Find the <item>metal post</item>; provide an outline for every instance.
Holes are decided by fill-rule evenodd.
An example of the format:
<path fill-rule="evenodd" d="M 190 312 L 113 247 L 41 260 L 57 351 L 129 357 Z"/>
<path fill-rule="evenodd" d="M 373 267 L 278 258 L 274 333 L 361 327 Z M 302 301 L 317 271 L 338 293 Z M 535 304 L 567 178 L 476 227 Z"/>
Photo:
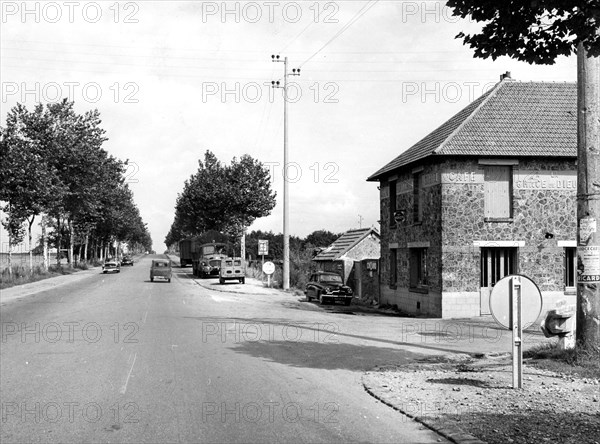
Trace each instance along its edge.
<path fill-rule="evenodd" d="M 511 278 L 511 291 L 510 295 L 511 301 L 511 317 L 512 337 L 513 341 L 512 352 L 513 382 L 513 388 L 522 388 L 522 305 L 521 282 L 520 277 L 516 276 Z"/>

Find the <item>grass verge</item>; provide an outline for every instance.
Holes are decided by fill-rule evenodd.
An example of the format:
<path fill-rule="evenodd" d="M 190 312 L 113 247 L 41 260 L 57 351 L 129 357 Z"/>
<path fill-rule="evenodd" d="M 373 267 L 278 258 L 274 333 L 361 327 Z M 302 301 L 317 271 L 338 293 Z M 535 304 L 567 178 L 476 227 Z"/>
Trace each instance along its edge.
<path fill-rule="evenodd" d="M 35 265 L 32 270 L 27 266 L 18 265 L 12 267 L 12 273 L 10 273 L 8 268 L 3 269 L 0 275 L 0 289 L 6 289 L 11 287 L 39 281 L 53 277 L 63 275 L 72 274 L 82 270 L 87 270 L 91 266 L 84 262 L 79 262 L 75 267 L 71 268 L 67 266 L 50 265 L 47 271 L 40 265 Z"/>
<path fill-rule="evenodd" d="M 572 349 L 564 350 L 559 349 L 557 343 L 545 343 L 534 347 L 524 352 L 522 357 L 532 359 L 534 364 L 538 367 L 557 372 L 575 375 L 585 378 L 591 378 L 600 379 L 600 347 L 584 347 L 579 345 Z"/>

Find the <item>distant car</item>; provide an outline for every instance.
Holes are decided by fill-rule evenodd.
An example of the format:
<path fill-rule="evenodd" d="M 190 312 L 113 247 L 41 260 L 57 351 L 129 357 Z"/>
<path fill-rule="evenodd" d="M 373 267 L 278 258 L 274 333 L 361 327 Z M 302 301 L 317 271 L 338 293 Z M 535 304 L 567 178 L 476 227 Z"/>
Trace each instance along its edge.
<path fill-rule="evenodd" d="M 230 280 L 238 280 L 241 284 L 245 284 L 245 266 L 244 262 L 241 257 L 227 257 L 220 260 L 219 281 L 221 285 L 225 283 L 225 281 Z"/>
<path fill-rule="evenodd" d="M 329 302 L 343 301 L 345 305 L 350 305 L 353 295 L 352 289 L 348 286 L 344 285 L 342 277 L 339 274 L 331 272 L 317 272 L 312 274 L 306 286 L 305 293 L 307 300 L 310 301 L 314 298 L 320 300 L 318 301 L 322 304 Z"/>
<path fill-rule="evenodd" d="M 113 259 L 109 260 L 107 260 L 102 267 L 103 274 L 115 272 L 118 273 L 120 272 L 120 265 L 118 261 Z"/>
<path fill-rule="evenodd" d="M 133 266 L 133 262 L 134 263 L 132 258 L 128 256 L 124 256 L 122 260 L 121 261 L 121 265 L 124 266 L 128 265 L 129 266 Z"/>
<path fill-rule="evenodd" d="M 157 259 L 152 261 L 150 272 L 150 281 L 153 282 L 155 278 L 159 277 L 165 279 L 169 282 L 171 282 L 172 272 L 171 264 L 169 260 L 161 260 Z"/>

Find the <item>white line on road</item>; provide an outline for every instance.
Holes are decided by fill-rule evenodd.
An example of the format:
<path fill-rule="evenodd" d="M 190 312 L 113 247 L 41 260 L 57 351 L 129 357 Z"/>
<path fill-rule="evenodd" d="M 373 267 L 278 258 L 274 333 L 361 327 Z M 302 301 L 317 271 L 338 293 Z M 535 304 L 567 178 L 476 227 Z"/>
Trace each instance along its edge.
<path fill-rule="evenodd" d="M 144 325 L 146 323 L 147 315 L 148 315 L 148 311 L 147 309 L 144 315 L 143 322 Z"/>
<path fill-rule="evenodd" d="M 120 392 L 121 394 L 125 394 L 127 389 L 128 382 L 130 378 L 136 361 L 137 355 L 135 352 L 133 362 L 130 369 L 125 382 L 123 386 L 121 387 Z"/>

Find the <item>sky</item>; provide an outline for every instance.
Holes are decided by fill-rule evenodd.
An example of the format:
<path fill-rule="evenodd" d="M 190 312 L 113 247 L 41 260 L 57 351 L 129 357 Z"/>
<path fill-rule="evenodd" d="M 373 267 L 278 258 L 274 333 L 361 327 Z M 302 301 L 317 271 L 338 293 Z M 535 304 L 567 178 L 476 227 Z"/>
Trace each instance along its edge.
<path fill-rule="evenodd" d="M 284 81 L 284 63 L 272 62 L 272 54 L 288 58 L 288 71 L 300 67 L 300 76 L 288 75 L 288 141 L 289 163 L 286 176 L 289 184 L 290 234 L 302 237 L 321 229 L 338 233 L 362 227 L 379 227 L 379 185 L 365 179 L 490 88 L 508 71 L 518 81 L 576 82 L 576 56 L 559 58 L 553 66 L 534 66 L 507 58 L 484 60 L 473 58 L 472 51 L 454 37 L 460 32 L 477 32 L 481 24 L 453 17 L 444 2 L 428 1 L 140 1 L 118 2 L 112 1 L 50 2 L 0 1 L 0 126 L 6 122 L 6 113 L 19 102 L 31 109 L 37 104 L 73 100 L 79 113 L 98 108 L 108 140 L 103 147 L 115 157 L 129 161 L 126 178 L 158 252 L 166 248 L 163 242 L 173 221 L 176 198 L 208 149 L 224 163 L 248 153 L 269 168 L 278 203 L 269 216 L 256 220 L 249 230 L 283 231 L 283 188 L 284 102 L 281 88 L 273 89 L 270 81 Z M 0 232 L 3 253 L 7 248 L 5 232 Z"/>

